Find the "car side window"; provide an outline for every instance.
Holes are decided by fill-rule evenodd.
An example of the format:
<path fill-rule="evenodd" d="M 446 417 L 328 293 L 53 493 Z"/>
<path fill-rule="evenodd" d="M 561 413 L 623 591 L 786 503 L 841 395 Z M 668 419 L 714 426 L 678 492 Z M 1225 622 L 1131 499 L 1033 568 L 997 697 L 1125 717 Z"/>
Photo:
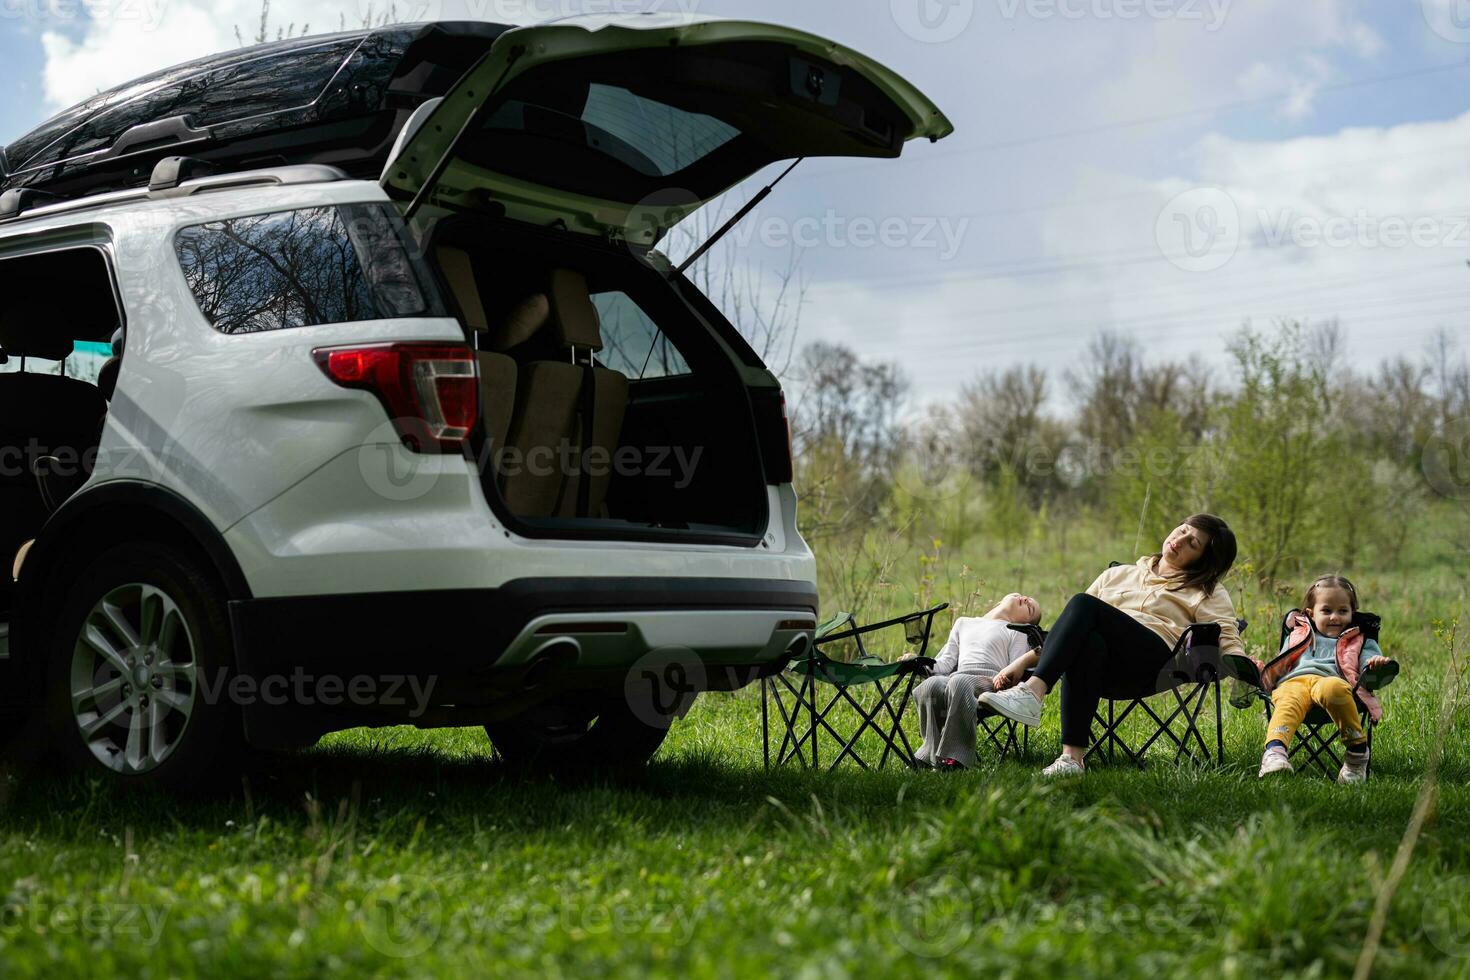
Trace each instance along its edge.
<path fill-rule="evenodd" d="M 222 333 L 235 334 L 377 319 L 445 315 L 443 305 L 424 266 L 405 245 L 396 216 L 384 205 L 320 207 L 236 218 L 183 228 L 175 238 L 175 248 L 187 282 L 204 316 Z"/>
<path fill-rule="evenodd" d="M 96 384 L 102 365 L 112 356 L 111 335 L 124 320 L 108 257 L 100 247 L 82 246 L 60 248 L 0 260 L 0 294 L 9 297 L 0 327 L 0 374 L 21 373 L 60 375 Z"/>
<path fill-rule="evenodd" d="M 602 365 L 617 371 L 632 379 L 647 379 L 691 374 L 692 370 L 683 356 L 668 337 L 631 297 L 620 291 L 594 293 L 592 300 L 599 313 L 604 347 L 597 357 Z"/>

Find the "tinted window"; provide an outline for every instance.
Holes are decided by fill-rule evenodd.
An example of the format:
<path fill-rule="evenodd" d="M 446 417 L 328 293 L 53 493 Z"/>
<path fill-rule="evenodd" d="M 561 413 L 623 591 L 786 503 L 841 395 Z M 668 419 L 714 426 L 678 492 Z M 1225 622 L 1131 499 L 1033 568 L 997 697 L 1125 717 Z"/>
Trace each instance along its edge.
<path fill-rule="evenodd" d="M 643 309 L 623 292 L 595 293 L 592 298 L 601 319 L 601 335 L 605 346 L 597 356 L 602 365 L 617 371 L 632 379 L 658 378 L 692 373 L 683 356 Z"/>
<path fill-rule="evenodd" d="M 364 205 L 308 209 L 231 219 L 182 229 L 176 239 L 176 250 L 187 281 L 203 314 L 221 332 L 231 334 L 386 318 L 446 315 L 428 274 L 404 246 L 396 214 L 384 206 Z"/>
<path fill-rule="evenodd" d="M 571 143 L 615 159 L 646 177 L 675 175 L 735 138 L 740 131 L 715 117 L 681 109 L 636 94 L 619 86 L 591 83 L 579 94 L 584 98 L 580 105 L 557 101 L 557 93 L 548 91 L 544 102 L 509 101 L 497 108 L 485 125 L 487 131 L 503 131 Z"/>
<path fill-rule="evenodd" d="M 21 372 L 23 360 L 26 372 L 41 374 L 60 374 L 95 384 L 102 365 L 111 355 L 111 343 L 76 341 L 73 353 L 67 356 L 63 362 L 34 357 L 22 358 L 18 355 L 9 357 L 8 363 L 0 364 L 0 374 Z"/>

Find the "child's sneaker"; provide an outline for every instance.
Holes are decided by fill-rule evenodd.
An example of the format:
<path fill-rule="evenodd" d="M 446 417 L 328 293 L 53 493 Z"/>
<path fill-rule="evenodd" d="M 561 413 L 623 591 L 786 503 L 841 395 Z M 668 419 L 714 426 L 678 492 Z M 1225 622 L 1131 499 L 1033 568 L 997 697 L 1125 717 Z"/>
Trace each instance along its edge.
<path fill-rule="evenodd" d="M 964 770 L 964 765 L 954 758 L 945 758 L 940 758 L 936 767 L 939 771 L 955 772 Z"/>
<path fill-rule="evenodd" d="M 1344 762 L 1338 774 L 1337 781 L 1342 784 L 1352 784 L 1366 781 L 1369 759 L 1369 751 L 1365 748 L 1358 752 L 1349 750 L 1344 753 Z"/>
<path fill-rule="evenodd" d="M 1042 701 L 1030 690 L 1029 686 L 1022 684 L 999 692 L 990 691 L 981 693 L 978 698 L 979 705 L 986 707 L 1011 720 L 1030 727 L 1037 727 L 1040 723 Z"/>
<path fill-rule="evenodd" d="M 1269 774 L 1282 771 L 1291 772 L 1293 768 L 1289 760 L 1287 751 L 1283 747 L 1273 745 L 1265 750 L 1258 774 L 1258 778 L 1263 778 Z"/>

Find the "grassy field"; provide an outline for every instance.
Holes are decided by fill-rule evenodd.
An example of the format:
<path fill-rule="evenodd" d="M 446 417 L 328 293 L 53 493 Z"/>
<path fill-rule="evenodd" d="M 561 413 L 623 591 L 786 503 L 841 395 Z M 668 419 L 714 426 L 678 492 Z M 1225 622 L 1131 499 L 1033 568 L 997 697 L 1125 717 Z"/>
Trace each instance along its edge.
<path fill-rule="evenodd" d="M 767 974 L 827 977 L 944 973 L 983 976 L 1127 975 L 1329 976 L 1350 975 L 1416 803 L 1433 746 L 1443 744 L 1437 799 L 1387 910 L 1375 973 L 1382 976 L 1470 975 L 1470 761 L 1463 710 L 1440 741 L 1436 721 L 1451 653 L 1430 624 L 1465 613 L 1464 554 L 1437 533 L 1417 545 L 1409 570 L 1351 569 L 1368 606 L 1385 616 L 1383 645 L 1406 669 L 1389 693 L 1369 786 L 1349 789 L 1312 775 L 1256 781 L 1263 717 L 1226 707 L 1226 769 L 1095 767 L 1083 780 L 1047 785 L 1036 774 L 1058 746 L 1055 698 L 1027 757 L 964 773 L 762 770 L 758 689 L 704 697 L 674 732 L 642 781 L 569 785 L 516 778 L 500 769 L 482 732 L 359 731 L 344 733 L 250 781 L 249 793 L 206 803 L 110 793 L 81 781 L 8 781 L 0 821 L 0 974 L 177 976 L 448 975 L 600 976 L 643 972 L 690 977 Z M 1049 620 L 1112 557 L 1128 558 L 1133 545 L 1099 533 L 1033 542 L 1027 555 L 906 542 L 885 551 L 862 611 L 869 620 L 937 597 L 968 614 L 1015 587 L 1041 597 Z M 1230 579 L 1254 646 L 1274 645 L 1278 617 L 1295 598 L 1269 594 L 1242 575 Z M 825 583 L 826 612 L 848 601 L 852 578 Z"/>

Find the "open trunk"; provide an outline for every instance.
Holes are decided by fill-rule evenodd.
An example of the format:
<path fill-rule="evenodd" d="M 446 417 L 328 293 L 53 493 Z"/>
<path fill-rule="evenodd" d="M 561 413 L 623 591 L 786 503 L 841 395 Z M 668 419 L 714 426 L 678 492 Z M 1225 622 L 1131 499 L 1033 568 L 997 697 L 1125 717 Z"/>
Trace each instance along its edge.
<path fill-rule="evenodd" d="M 508 525 L 529 536 L 665 538 L 756 545 L 768 519 L 766 464 L 745 379 L 709 325 L 650 264 L 620 247 L 503 220 L 465 216 L 442 223 L 429 250 L 477 350 L 481 380 L 482 437 L 475 449 L 486 495 Z"/>
<path fill-rule="evenodd" d="M 910 138 L 941 139 L 953 130 L 943 113 L 903 78 L 853 50 L 805 32 L 759 23 L 652 13 L 635 16 L 580 16 L 505 32 L 444 98 L 424 104 L 406 124 L 381 179 L 436 265 L 477 348 L 486 490 L 508 525 L 531 535 L 649 537 L 759 545 L 769 516 L 770 486 L 790 482 L 789 442 L 777 383 L 728 323 L 651 249 L 681 219 L 771 163 L 810 156 L 897 157 Z"/>

